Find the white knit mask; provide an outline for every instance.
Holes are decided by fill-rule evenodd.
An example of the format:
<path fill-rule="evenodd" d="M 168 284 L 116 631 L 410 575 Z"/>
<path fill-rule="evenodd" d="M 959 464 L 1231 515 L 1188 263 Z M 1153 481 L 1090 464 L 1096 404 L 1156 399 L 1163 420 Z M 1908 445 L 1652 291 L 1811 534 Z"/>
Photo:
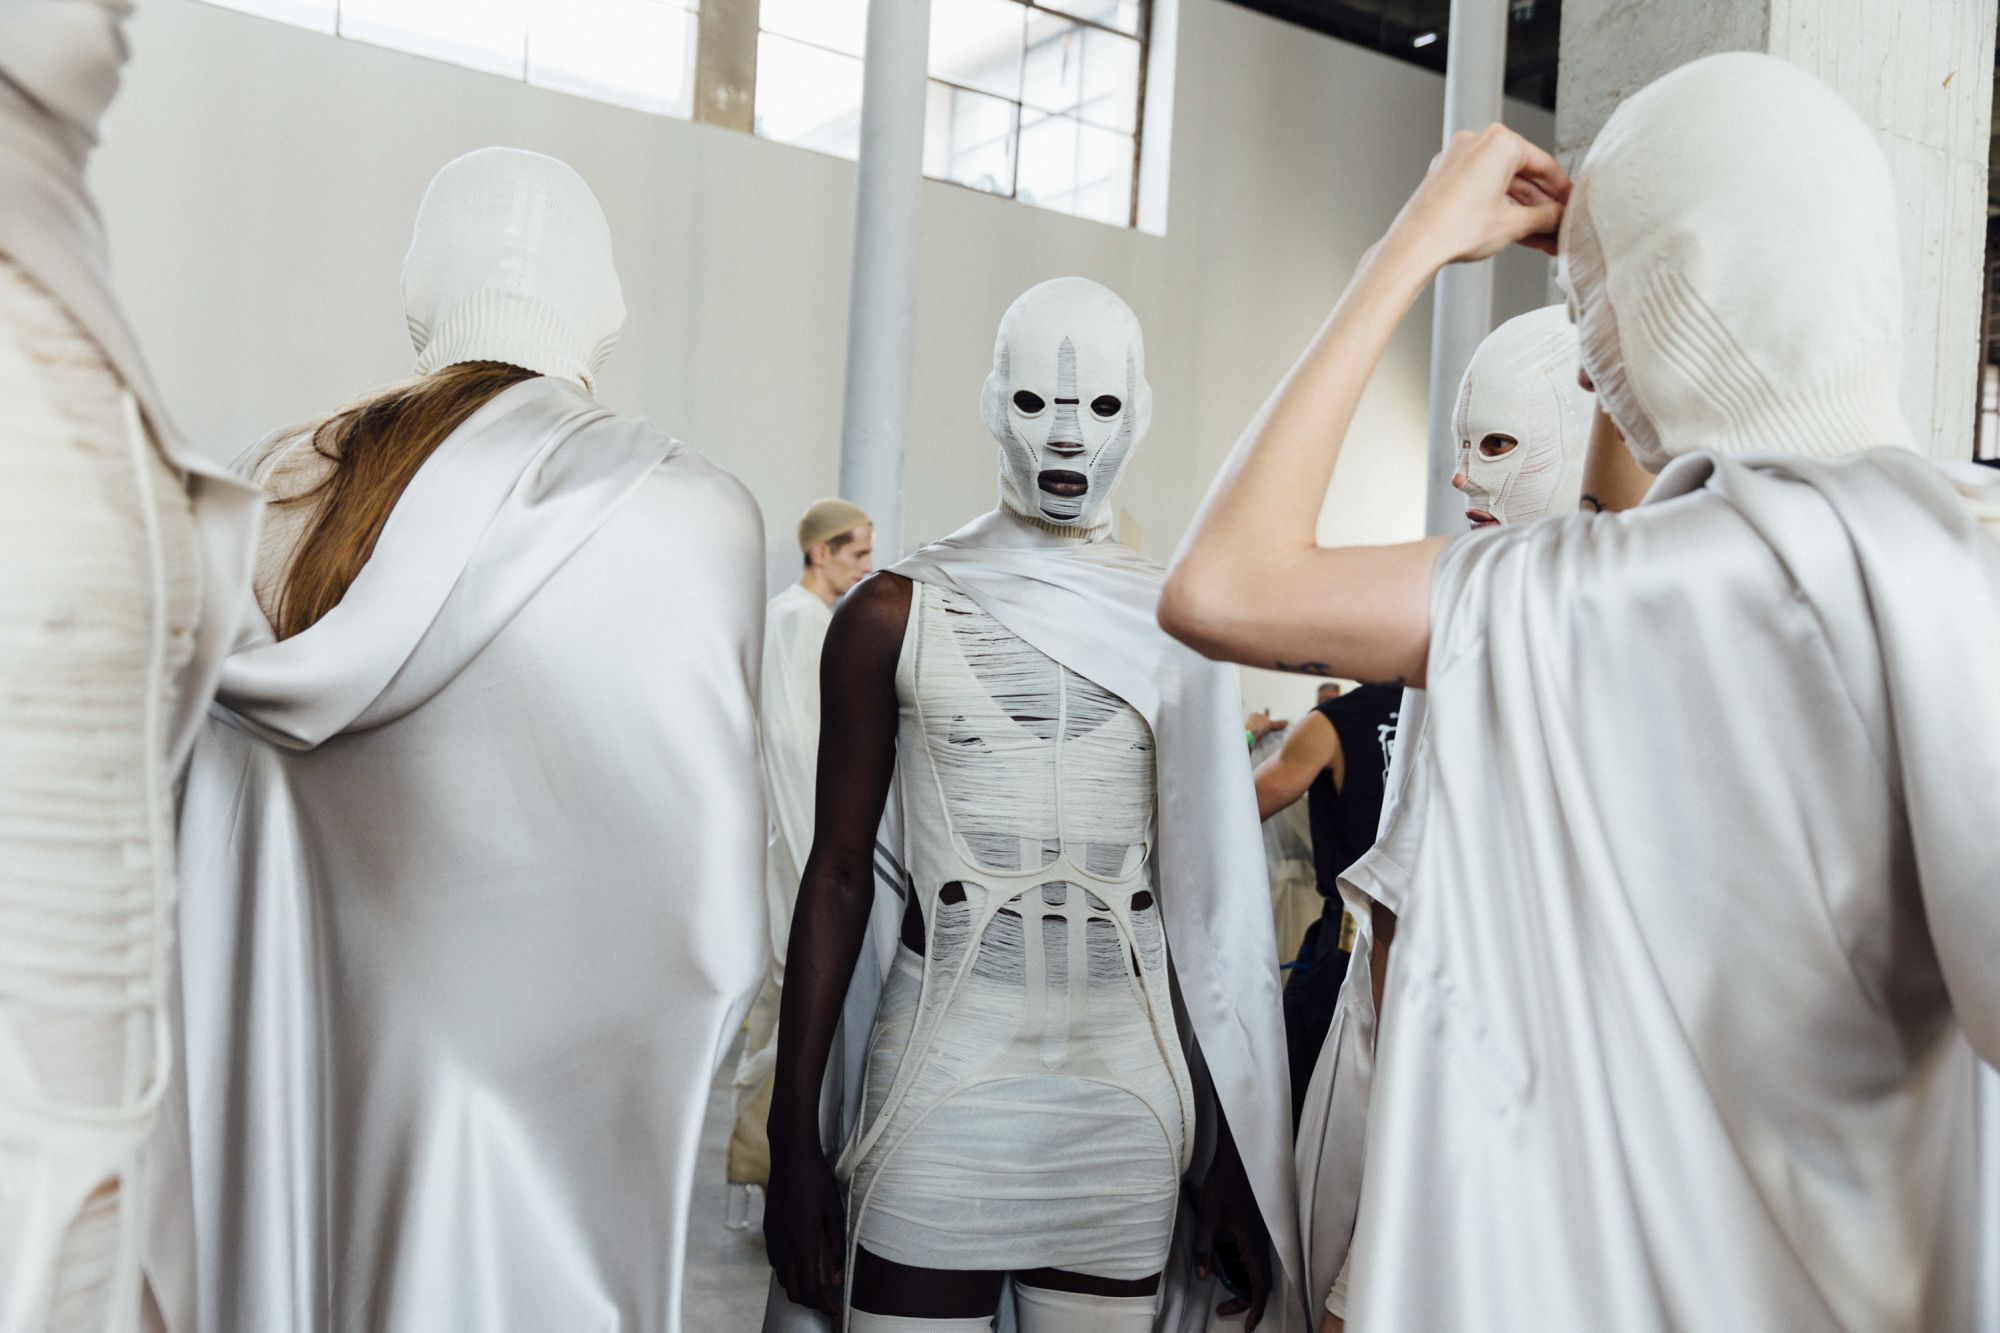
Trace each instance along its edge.
<path fill-rule="evenodd" d="M 994 365 L 982 391 L 982 417 L 1000 447 L 1002 503 L 1027 517 L 1067 526 L 1092 527 L 1108 518 L 1108 496 L 1150 423 L 1152 396 L 1144 374 L 1143 340 L 1137 317 L 1117 295 L 1095 282 L 1072 276 L 1041 283 L 1018 298 L 1003 316 L 996 341 Z"/>
<path fill-rule="evenodd" d="M 1561 230 L 1562 268 L 1581 334 L 1581 357 L 1604 405 L 1642 464 L 1655 471 L 1684 453 L 1763 451 L 1828 456 L 1911 442 L 1898 402 L 1903 311 L 1896 213 L 1889 168 L 1874 135 L 1845 102 L 1812 75 L 1773 56 L 1735 52 L 1697 60 L 1672 72 L 1623 102 L 1600 132 L 1577 174 Z"/>
<path fill-rule="evenodd" d="M 1578 339 L 1564 305 L 1541 308 L 1503 323 L 1478 346 L 1461 384 L 1455 418 L 1460 450 L 1460 486 L 1475 527 L 1483 525 L 1479 513 L 1496 523 L 1523 523 L 1577 508 L 1594 402 L 1578 382 Z"/>
<path fill-rule="evenodd" d="M 595 195 L 577 173 L 558 159 L 517 149 L 493 147 L 470 152 L 446 165 L 433 179 L 420 206 L 402 276 L 403 299 L 420 375 L 466 361 L 491 360 L 574 381 L 593 390 L 596 374 L 623 327 L 625 308 L 612 256 L 609 226 Z"/>

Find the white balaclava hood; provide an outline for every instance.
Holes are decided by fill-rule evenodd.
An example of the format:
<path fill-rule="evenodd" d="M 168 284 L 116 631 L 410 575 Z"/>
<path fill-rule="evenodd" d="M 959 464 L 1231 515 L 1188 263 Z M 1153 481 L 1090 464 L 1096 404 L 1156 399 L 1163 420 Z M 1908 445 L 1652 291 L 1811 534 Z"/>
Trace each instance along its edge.
<path fill-rule="evenodd" d="M 402 273 L 402 292 L 419 375 L 467 361 L 495 361 L 570 380 L 594 391 L 596 374 L 623 327 L 625 309 L 612 255 L 609 227 L 596 197 L 577 172 L 558 159 L 518 149 L 491 147 L 460 156 L 437 173 L 422 199 Z"/>
<path fill-rule="evenodd" d="M 1578 382 L 1578 338 L 1566 307 L 1557 304 L 1507 320 L 1483 340 L 1472 357 L 1460 388 L 1455 416 L 1463 491 L 1468 512 L 1482 512 L 1501 524 L 1518 524 L 1577 509 L 1595 400 Z M 1484 456 L 1481 444 L 1496 436 L 1515 443 L 1497 458 Z"/>
<path fill-rule="evenodd" d="M 1033 522 L 1091 530 L 1109 523 L 1109 495 L 1132 452 L 1148 430 L 1153 399 L 1144 372 L 1143 338 L 1136 315 L 1114 292 L 1088 279 L 1068 277 L 1037 284 L 1017 299 L 1002 318 L 995 344 L 994 365 L 982 391 L 982 417 L 1000 447 L 1002 504 Z"/>
<path fill-rule="evenodd" d="M 1773 56 L 1736 52 L 1708 57 L 1674 70 L 1625 101 L 1599 133 L 1578 173 L 1562 224 L 1560 253 L 1580 332 L 1582 363 L 1640 463 L 1654 471 L 1685 453 L 1766 451 L 1828 457 L 1911 441 L 1898 401 L 1903 311 L 1896 210 L 1889 168 L 1874 135 L 1841 98 L 1812 75 Z"/>

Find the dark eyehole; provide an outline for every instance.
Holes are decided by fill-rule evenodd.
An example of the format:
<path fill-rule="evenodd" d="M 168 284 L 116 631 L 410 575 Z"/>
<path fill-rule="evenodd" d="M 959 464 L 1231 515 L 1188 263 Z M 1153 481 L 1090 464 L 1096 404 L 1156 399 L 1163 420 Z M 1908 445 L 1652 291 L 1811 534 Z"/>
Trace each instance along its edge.
<path fill-rule="evenodd" d="M 1513 437 L 1503 434 L 1495 433 L 1486 435 L 1481 441 L 1478 447 L 1481 457 L 1487 459 L 1496 459 L 1507 456 L 1517 447 L 1518 441 Z"/>
<path fill-rule="evenodd" d="M 1123 407 L 1120 399 L 1111 395 L 1102 395 L 1093 400 L 1091 407 L 1094 414 L 1101 418 L 1109 418 L 1116 415 Z"/>
<path fill-rule="evenodd" d="M 1013 395 L 1013 402 L 1016 408 L 1026 414 L 1032 415 L 1041 412 L 1046 406 L 1044 399 L 1030 391 L 1020 390 Z"/>

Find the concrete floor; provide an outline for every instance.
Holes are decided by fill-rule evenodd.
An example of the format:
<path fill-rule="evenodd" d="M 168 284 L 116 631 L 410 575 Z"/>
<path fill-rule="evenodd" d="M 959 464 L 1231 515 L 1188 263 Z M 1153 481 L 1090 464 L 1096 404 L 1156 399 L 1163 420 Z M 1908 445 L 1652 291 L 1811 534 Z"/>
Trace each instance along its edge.
<path fill-rule="evenodd" d="M 700 1163 L 690 1222 L 685 1286 L 684 1327 L 688 1333 L 756 1333 L 761 1328 L 769 1274 L 760 1230 L 736 1232 L 725 1229 L 727 1198 L 723 1167 L 734 1114 L 729 1080 L 736 1064 L 736 1051 L 732 1048 L 710 1093 L 700 1148 Z"/>

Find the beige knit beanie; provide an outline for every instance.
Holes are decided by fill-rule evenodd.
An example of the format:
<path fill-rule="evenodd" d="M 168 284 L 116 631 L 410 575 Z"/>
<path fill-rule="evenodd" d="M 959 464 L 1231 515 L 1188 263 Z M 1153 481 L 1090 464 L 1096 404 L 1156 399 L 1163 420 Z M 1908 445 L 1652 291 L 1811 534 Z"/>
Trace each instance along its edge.
<path fill-rule="evenodd" d="M 577 173 L 558 159 L 517 149 L 494 147 L 471 152 L 447 164 L 432 181 L 420 206 L 402 276 L 403 298 L 419 376 L 462 361 L 491 360 L 574 381 L 592 391 L 598 370 L 621 330 L 626 313 L 612 256 L 609 226 L 595 196 Z"/>

